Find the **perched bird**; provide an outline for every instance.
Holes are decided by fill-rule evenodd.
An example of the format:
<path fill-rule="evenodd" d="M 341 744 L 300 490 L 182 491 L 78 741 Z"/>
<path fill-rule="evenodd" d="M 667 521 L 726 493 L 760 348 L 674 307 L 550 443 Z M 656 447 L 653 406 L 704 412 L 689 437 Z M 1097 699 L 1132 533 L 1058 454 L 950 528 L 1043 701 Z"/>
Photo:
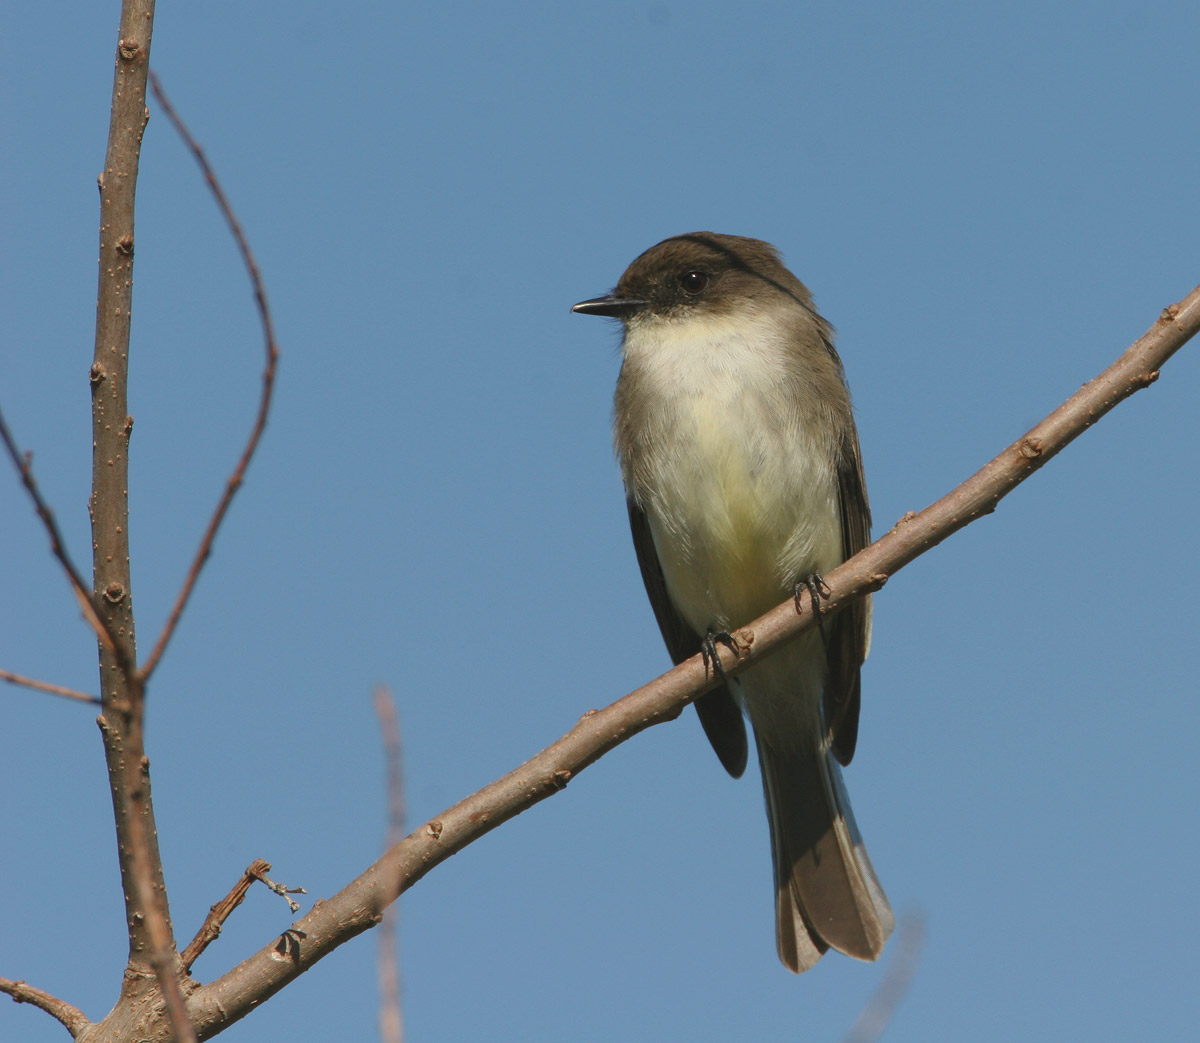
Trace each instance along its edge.
<path fill-rule="evenodd" d="M 758 240 L 699 231 L 666 239 L 633 260 L 610 295 L 575 304 L 574 312 L 620 318 L 624 326 L 623 360 L 615 396 L 615 438 L 638 563 L 664 640 L 675 663 L 692 657 L 785 599 L 809 591 L 816 604 L 822 575 L 867 544 L 870 520 L 856 427 L 832 328 L 815 310 L 809 291 L 783 264 L 774 246 Z M 870 637 L 870 600 L 862 599 L 695 702 L 702 725 L 722 764 L 735 778 L 743 774 L 748 750 L 742 711 L 750 718 L 760 763 L 773 849 L 778 953 L 783 963 L 796 973 L 812 967 L 829 947 L 867 961 L 878 957 L 895 921 L 855 825 L 839 766 L 849 764 L 855 749 L 860 709 L 860 669 Z"/>

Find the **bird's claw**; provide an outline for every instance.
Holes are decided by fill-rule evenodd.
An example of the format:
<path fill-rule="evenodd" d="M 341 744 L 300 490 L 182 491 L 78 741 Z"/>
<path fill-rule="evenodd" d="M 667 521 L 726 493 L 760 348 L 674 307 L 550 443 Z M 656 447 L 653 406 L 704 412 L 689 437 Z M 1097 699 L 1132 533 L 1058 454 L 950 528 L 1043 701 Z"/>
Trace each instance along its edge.
<path fill-rule="evenodd" d="M 820 574 L 814 572 L 809 574 L 795 584 L 794 591 L 794 600 L 797 613 L 802 612 L 802 595 L 807 592 L 810 598 L 811 610 L 816 619 L 818 630 L 821 636 L 823 645 L 826 645 L 826 636 L 820 602 L 829 598 L 832 592 Z"/>
<path fill-rule="evenodd" d="M 725 671 L 716 647 L 717 642 L 724 645 L 740 659 L 743 650 L 741 645 L 733 635 L 726 631 L 716 631 L 710 626 L 701 644 L 701 653 L 706 672 L 711 670 L 713 676 L 725 680 Z"/>

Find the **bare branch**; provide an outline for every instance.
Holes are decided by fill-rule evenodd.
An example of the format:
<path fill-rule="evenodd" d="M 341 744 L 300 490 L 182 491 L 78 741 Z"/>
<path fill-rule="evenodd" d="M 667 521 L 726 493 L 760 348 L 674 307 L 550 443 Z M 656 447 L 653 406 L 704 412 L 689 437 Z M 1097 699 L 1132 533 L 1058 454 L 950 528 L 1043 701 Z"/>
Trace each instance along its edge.
<path fill-rule="evenodd" d="M 197 958 L 219 935 L 223 925 L 233 911 L 244 899 L 250 887 L 259 878 L 259 874 L 269 872 L 272 864 L 262 859 L 256 859 L 246 870 L 227 896 L 211 907 L 208 915 L 196 935 L 181 953 L 181 960 L 185 970 L 189 970 Z"/>
<path fill-rule="evenodd" d="M 68 1003 L 20 980 L 15 981 L 5 978 L 0 978 L 0 992 L 10 995 L 16 1003 L 28 1003 L 48 1013 L 66 1027 L 73 1037 L 77 1037 L 81 1031 L 91 1023 L 82 1011 Z"/>
<path fill-rule="evenodd" d="M 0 679 L 9 683 L 97 705 L 101 705 L 101 700 L 97 697 L 80 691 L 51 683 L 23 676 L 0 668 Z"/>
<path fill-rule="evenodd" d="M 152 987 L 147 971 L 156 977 L 174 1039 L 180 1043 L 190 1043 L 197 1038 L 187 1015 L 180 981 L 182 969 L 173 938 L 150 793 L 149 762 L 144 749 L 143 722 L 145 683 L 136 670 L 136 642 L 131 588 L 128 513 L 128 453 L 132 424 L 127 407 L 134 255 L 134 204 L 142 138 L 148 119 L 145 94 L 153 26 L 154 0 L 122 0 L 105 163 L 100 178 L 100 235 L 95 352 L 91 369 L 93 458 L 91 513 L 95 604 L 115 647 L 99 649 L 103 713 L 99 718 L 110 782 L 129 937 L 129 958 L 117 1011 L 147 999 Z"/>
<path fill-rule="evenodd" d="M 157 666 L 186 606 L 202 569 L 210 554 L 215 538 L 234 496 L 242 484 L 247 469 L 265 429 L 272 399 L 279 352 L 261 275 L 248 242 L 216 175 L 202 150 L 168 99 L 156 74 L 151 71 L 150 82 L 156 98 L 177 131 L 189 147 L 201 169 L 240 251 L 252 284 L 263 330 L 266 363 L 262 378 L 262 389 L 256 418 L 247 442 L 204 533 L 194 558 L 164 627 L 142 669 L 143 679 L 148 679 Z"/>
<path fill-rule="evenodd" d="M 384 909 L 436 865 L 509 819 L 564 788 L 573 777 L 612 748 L 646 728 L 677 716 L 689 702 L 716 684 L 698 655 L 604 709 L 588 712 L 568 734 L 520 766 L 414 831 L 330 899 L 318 903 L 275 944 L 265 947 L 190 997 L 189 1012 L 206 1037 L 240 1018 L 344 942 L 379 923 Z M 1112 365 L 974 475 L 923 512 L 906 516 L 894 529 L 825 577 L 832 594 L 822 607 L 824 613 L 837 612 L 852 600 L 882 586 L 891 574 L 973 520 L 994 509 L 998 501 L 1119 402 L 1157 379 L 1160 366 L 1200 328 L 1200 290 L 1198 286 L 1182 303 L 1167 308 L 1153 326 Z M 725 673 L 738 673 L 815 624 L 810 607 L 798 611 L 791 598 L 735 634 L 742 654 L 718 647 Z"/>
<path fill-rule="evenodd" d="M 844 1038 L 843 1043 L 873 1043 L 881 1037 L 910 988 L 919 962 L 924 941 L 924 918 L 919 915 L 906 917 L 901 923 L 892 950 L 887 969 L 875 991 Z"/>
<path fill-rule="evenodd" d="M 402 758 L 403 750 L 395 702 L 388 686 L 378 685 L 374 692 L 374 701 L 384 745 L 387 775 L 388 828 L 386 834 L 385 849 L 390 849 L 401 841 L 406 814 L 404 794 Z M 382 1043 L 403 1043 L 404 1036 L 402 1014 L 398 957 L 398 903 L 392 903 L 384 910 L 378 933 L 378 970 L 380 990 L 380 1036 Z"/>

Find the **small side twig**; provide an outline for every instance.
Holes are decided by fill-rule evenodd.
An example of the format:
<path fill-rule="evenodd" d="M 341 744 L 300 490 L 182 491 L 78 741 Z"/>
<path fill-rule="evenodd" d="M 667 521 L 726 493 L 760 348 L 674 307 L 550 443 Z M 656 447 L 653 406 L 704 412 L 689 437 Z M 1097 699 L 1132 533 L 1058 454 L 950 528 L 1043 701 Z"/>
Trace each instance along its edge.
<path fill-rule="evenodd" d="M 158 664 L 176 628 L 214 543 L 217 534 L 234 496 L 239 489 L 265 429 L 272 399 L 279 353 L 264 285 L 256 261 L 238 220 L 202 148 L 194 138 L 168 99 L 156 74 L 151 70 L 149 78 L 154 95 L 178 133 L 192 152 L 203 173 L 242 256 L 251 282 L 263 330 L 266 363 L 262 378 L 262 389 L 255 421 L 244 448 L 203 535 L 196 553 L 162 631 L 141 669 L 142 680 L 148 679 Z"/>
<path fill-rule="evenodd" d="M 180 954 L 184 970 L 189 971 L 197 958 L 220 934 L 224 923 L 236 907 L 241 904 L 253 883 L 272 868 L 270 863 L 262 859 L 256 859 L 244 872 L 237 883 L 225 898 L 212 906 L 207 917 L 195 936 Z"/>
<path fill-rule="evenodd" d="M 384 745 L 387 774 L 388 827 L 385 840 L 385 850 L 391 849 L 402 840 L 406 814 L 403 781 L 402 758 L 403 748 L 394 698 L 386 685 L 378 685 L 373 694 Z M 393 902 L 383 911 L 378 933 L 378 971 L 380 990 L 380 1036 L 382 1043 L 404 1043 L 397 941 L 398 902 Z"/>
<path fill-rule="evenodd" d="M 11 684 L 94 704 L 101 705 L 101 698 L 77 690 L 17 674 L 4 669 L 0 669 L 0 679 Z"/>
<path fill-rule="evenodd" d="M 76 1007 L 44 991 L 29 985 L 25 981 L 0 978 L 0 993 L 6 993 L 17 1003 L 28 1003 L 48 1013 L 67 1028 L 73 1038 L 78 1036 L 82 1030 L 91 1024 L 90 1020 Z"/>

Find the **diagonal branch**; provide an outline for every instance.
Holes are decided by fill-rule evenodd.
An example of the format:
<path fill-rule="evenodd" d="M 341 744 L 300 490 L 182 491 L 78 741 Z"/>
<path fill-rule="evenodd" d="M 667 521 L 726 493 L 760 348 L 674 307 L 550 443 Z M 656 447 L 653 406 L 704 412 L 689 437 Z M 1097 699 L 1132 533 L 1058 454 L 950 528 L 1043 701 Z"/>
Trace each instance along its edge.
<path fill-rule="evenodd" d="M 247 442 L 204 533 L 194 558 L 162 631 L 142 668 L 142 679 L 148 679 L 157 666 L 176 628 L 214 543 L 216 536 L 235 494 L 239 489 L 265 429 L 272 399 L 279 353 L 263 281 L 249 244 L 216 175 L 201 148 L 179 116 L 167 97 L 156 74 L 150 71 L 150 83 L 157 100 L 181 137 L 190 149 L 200 167 L 239 249 L 251 280 L 263 330 L 266 363 L 262 378 L 262 389 L 256 418 Z"/>
<path fill-rule="evenodd" d="M 9 683 L 97 705 L 101 705 L 101 700 L 97 697 L 77 690 L 17 674 L 0 668 L 0 679 Z"/>
<path fill-rule="evenodd" d="M 237 1020 L 344 942 L 379 923 L 384 909 L 435 866 L 502 823 L 564 788 L 575 775 L 614 747 L 648 727 L 676 717 L 688 703 L 717 683 L 698 655 L 602 710 L 589 711 L 568 734 L 499 780 L 458 803 L 404 838 L 348 885 L 295 923 L 278 943 L 267 946 L 189 998 L 189 1013 L 205 1039 Z M 971 477 L 921 513 L 907 515 L 891 531 L 825 577 L 832 593 L 821 609 L 828 614 L 844 608 L 852 599 L 880 588 L 891 574 L 977 518 L 994 510 L 999 500 L 1126 397 L 1156 381 L 1161 366 L 1200 328 L 1200 290 L 1199 286 L 1183 301 L 1166 309 L 1153 326 L 1112 365 Z M 726 673 L 735 674 L 816 624 L 809 607 L 798 611 L 790 599 L 737 632 L 740 656 L 721 646 L 717 650 Z"/>
<path fill-rule="evenodd" d="M 15 981 L 5 978 L 0 978 L 0 992 L 10 995 L 15 1003 L 28 1003 L 48 1013 L 66 1027 L 73 1037 L 77 1037 L 82 1030 L 92 1023 L 77 1007 L 19 980 Z"/>
<path fill-rule="evenodd" d="M 106 619 L 98 613 L 92 599 L 92 595 L 67 550 L 53 511 L 43 497 L 33 473 L 31 453 L 21 453 L 0 411 L 0 438 L 19 473 L 22 483 L 31 499 L 50 541 L 52 553 L 61 565 L 75 594 L 86 620 L 102 643 L 115 654 L 122 670 L 127 676 L 132 674 L 134 667 L 128 655 L 122 655 L 124 650 Z"/>

